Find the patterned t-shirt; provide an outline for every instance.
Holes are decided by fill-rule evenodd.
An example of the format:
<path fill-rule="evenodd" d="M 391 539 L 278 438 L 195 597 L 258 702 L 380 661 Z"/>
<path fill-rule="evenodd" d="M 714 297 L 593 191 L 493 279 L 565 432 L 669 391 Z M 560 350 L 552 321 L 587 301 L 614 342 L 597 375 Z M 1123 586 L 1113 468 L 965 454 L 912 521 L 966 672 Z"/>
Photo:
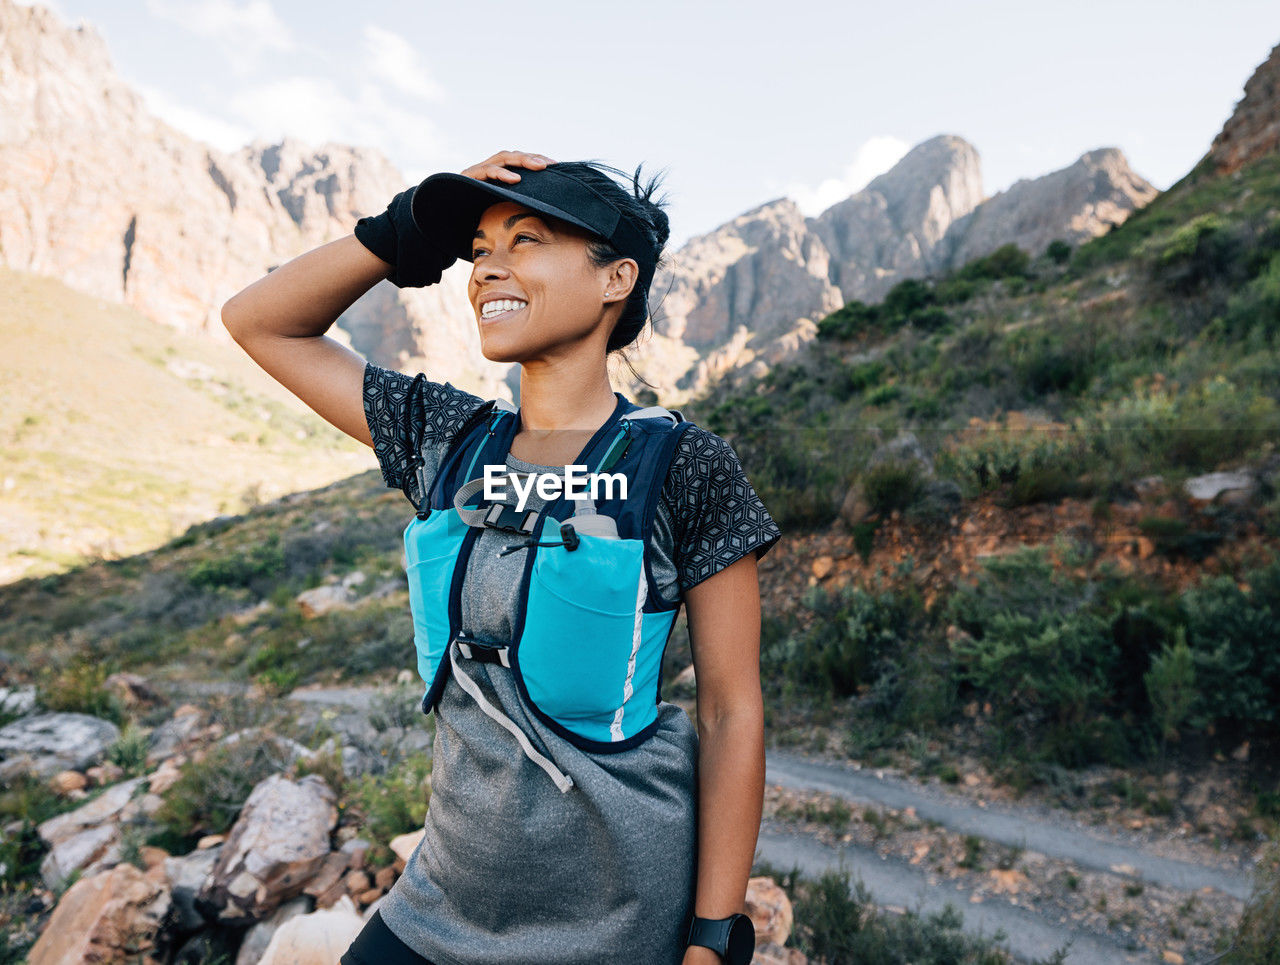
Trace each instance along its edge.
<path fill-rule="evenodd" d="M 656 509 L 651 568 L 667 602 L 674 602 L 679 591 L 688 590 L 752 551 L 761 559 L 782 534 L 748 480 L 732 446 L 721 437 L 694 424 L 679 439 Z M 377 458 L 388 487 L 403 488 L 407 454 L 404 411 L 413 379 L 405 374 L 368 363 L 364 383 L 364 404 Z M 484 400 L 449 383 L 426 381 L 422 387 L 422 449 L 426 479 L 433 479 L 453 437 L 466 419 Z M 673 585 L 666 585 L 660 574 L 665 562 L 674 569 Z M 409 495 L 421 501 L 415 479 L 409 479 Z"/>

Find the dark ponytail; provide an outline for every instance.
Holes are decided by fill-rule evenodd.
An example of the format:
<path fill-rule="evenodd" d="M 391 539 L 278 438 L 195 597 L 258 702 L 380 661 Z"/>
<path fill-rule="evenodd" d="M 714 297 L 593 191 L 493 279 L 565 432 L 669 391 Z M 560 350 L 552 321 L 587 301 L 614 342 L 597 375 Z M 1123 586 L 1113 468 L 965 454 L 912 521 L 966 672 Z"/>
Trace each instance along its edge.
<path fill-rule="evenodd" d="M 597 161 L 559 162 L 548 166 L 566 172 L 589 184 L 606 196 L 652 245 L 655 273 L 665 265 L 664 249 L 670 235 L 669 219 L 664 209 L 668 196 L 654 197 L 664 174 L 653 175 L 645 184 L 641 183 L 641 164 L 629 178 L 623 171 Z M 648 287 L 638 277 L 606 346 L 606 352 L 621 352 L 635 341 L 651 317 Z M 592 264 L 599 269 L 626 257 L 605 240 L 594 239 L 588 243 L 588 254 Z M 631 183 L 625 187 L 616 181 L 613 175 Z M 639 378 L 633 367 L 632 374 Z"/>

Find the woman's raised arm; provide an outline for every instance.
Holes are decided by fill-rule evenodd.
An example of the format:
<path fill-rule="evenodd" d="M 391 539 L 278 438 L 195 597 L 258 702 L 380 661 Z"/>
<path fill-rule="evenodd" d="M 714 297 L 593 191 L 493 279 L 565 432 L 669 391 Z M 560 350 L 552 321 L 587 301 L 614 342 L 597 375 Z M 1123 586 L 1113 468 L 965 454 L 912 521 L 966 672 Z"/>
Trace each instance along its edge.
<path fill-rule="evenodd" d="M 324 333 L 348 307 L 386 276 L 393 267 L 370 252 L 353 234 L 311 250 L 279 267 L 232 297 L 222 308 L 222 320 L 231 335 L 259 366 L 335 427 L 367 445 L 373 445 L 363 409 L 363 377 L 366 359 Z"/>

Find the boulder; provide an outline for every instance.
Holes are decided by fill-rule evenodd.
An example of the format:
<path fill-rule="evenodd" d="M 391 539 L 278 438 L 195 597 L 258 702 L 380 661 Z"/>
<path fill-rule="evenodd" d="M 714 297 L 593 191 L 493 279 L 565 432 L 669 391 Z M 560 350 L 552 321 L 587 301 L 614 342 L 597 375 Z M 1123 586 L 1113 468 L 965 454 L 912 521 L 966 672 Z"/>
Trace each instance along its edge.
<path fill-rule="evenodd" d="M 388 846 L 396 856 L 402 866 L 406 866 L 425 835 L 425 828 L 397 836 L 390 841 Z"/>
<path fill-rule="evenodd" d="M 36 706 L 36 689 L 33 685 L 24 687 L 0 687 L 0 713 L 8 715 L 23 715 L 32 713 Z"/>
<path fill-rule="evenodd" d="M 177 931 L 185 933 L 203 927 L 206 923 L 206 918 L 195 902 L 209 881 L 220 854 L 220 847 L 213 847 L 208 849 L 195 851 L 183 856 L 165 858 L 164 869 L 171 893 L 173 910 L 173 918 Z"/>
<path fill-rule="evenodd" d="M 145 779 L 140 777 L 110 787 L 97 797 L 73 811 L 56 816 L 40 824 L 37 829 L 40 836 L 50 848 L 41 865 L 41 874 L 46 886 L 56 890 L 75 870 L 88 875 L 119 862 L 120 821 L 131 819 L 144 812 L 141 799 L 135 801 L 134 796 Z"/>
<path fill-rule="evenodd" d="M 290 918 L 275 931 L 258 965 L 333 965 L 345 952 L 363 928 L 364 923 L 350 898 L 344 896 L 333 907 Z"/>
<path fill-rule="evenodd" d="M 311 901 L 307 896 L 300 896 L 282 905 L 268 918 L 252 926 L 246 934 L 236 957 L 235 965 L 257 965 L 264 957 L 272 939 L 280 927 L 291 919 L 312 912 Z"/>
<path fill-rule="evenodd" d="M 1254 479 L 1249 472 L 1215 472 L 1187 479 L 1184 485 L 1185 492 L 1194 499 L 1212 501 L 1221 494 L 1237 490 L 1247 495 L 1251 493 L 1255 485 Z"/>
<path fill-rule="evenodd" d="M 218 909 L 222 920 L 257 920 L 266 916 L 283 902 L 301 893 L 330 852 L 330 833 L 338 821 L 334 792 L 319 775 L 309 775 L 295 782 L 277 773 L 258 783 L 246 801 L 201 896 Z"/>
<path fill-rule="evenodd" d="M 337 584 L 317 587 L 302 592 L 295 599 L 301 609 L 303 616 L 308 619 L 315 618 L 336 610 L 349 609 L 355 597 L 345 585 Z"/>
<path fill-rule="evenodd" d="M 48 778 L 64 770 L 82 770 L 94 763 L 119 739 L 120 732 L 114 723 L 85 714 L 56 712 L 22 718 L 0 728 L 0 782 L 6 782 L 23 773 L 29 773 L 42 778 Z"/>
<path fill-rule="evenodd" d="M 188 704 L 178 708 L 170 719 L 156 727 L 150 735 L 147 759 L 148 764 L 154 764 L 174 755 L 196 736 L 203 724 L 203 712 L 197 707 Z"/>
<path fill-rule="evenodd" d="M 115 694 L 127 708 L 149 707 L 157 706 L 165 702 L 165 698 L 154 689 L 145 678 L 137 674 L 125 672 L 118 672 L 110 675 L 103 681 L 103 688 Z"/>
<path fill-rule="evenodd" d="M 122 864 L 108 871 L 78 881 L 62 896 L 43 932 L 28 954 L 29 965 L 86 965 L 92 963 L 132 961 L 137 954 L 153 947 L 158 928 L 169 907 L 169 893 L 165 887 L 131 865 Z"/>
<path fill-rule="evenodd" d="M 783 946 L 790 935 L 793 924 L 793 912 L 792 905 L 785 891 L 769 877 L 754 877 L 749 879 L 745 905 L 746 914 L 750 917 L 755 928 L 757 945 L 770 944 Z"/>

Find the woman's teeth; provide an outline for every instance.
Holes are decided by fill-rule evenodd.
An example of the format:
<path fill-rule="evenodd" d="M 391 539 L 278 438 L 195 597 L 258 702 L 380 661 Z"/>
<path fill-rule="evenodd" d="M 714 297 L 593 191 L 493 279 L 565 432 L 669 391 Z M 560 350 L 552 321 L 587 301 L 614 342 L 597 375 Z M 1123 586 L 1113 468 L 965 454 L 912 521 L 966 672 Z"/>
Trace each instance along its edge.
<path fill-rule="evenodd" d="M 481 315 L 482 319 L 491 319 L 508 312 L 522 309 L 527 306 L 527 302 L 518 300 L 502 299 L 488 302 L 483 306 Z"/>

